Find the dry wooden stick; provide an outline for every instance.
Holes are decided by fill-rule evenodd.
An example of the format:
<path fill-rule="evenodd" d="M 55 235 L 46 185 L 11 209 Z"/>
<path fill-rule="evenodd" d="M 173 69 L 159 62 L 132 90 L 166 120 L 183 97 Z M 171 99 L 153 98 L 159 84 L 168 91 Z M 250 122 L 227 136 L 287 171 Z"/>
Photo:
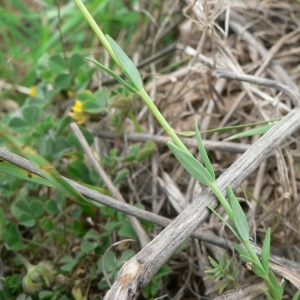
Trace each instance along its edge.
<path fill-rule="evenodd" d="M 120 201 L 100 193 L 83 185 L 62 176 L 66 181 L 70 184 L 79 192 L 84 196 L 92 201 L 115 209 L 129 215 L 151 222 L 160 226 L 165 227 L 169 225 L 172 221 L 172 220 L 144 210 Z M 37 168 L 29 161 L 15 154 L 10 152 L 5 149 L 0 147 L 0 168 L 1 166 L 1 159 L 5 160 L 28 171 L 29 172 L 37 175 L 43 177 Z M 203 231 L 198 230 L 192 236 L 198 239 L 218 246 L 227 249 L 233 248 L 230 242 L 216 236 Z"/>
<path fill-rule="evenodd" d="M 254 83 L 257 84 L 273 88 L 281 91 L 285 94 L 290 97 L 296 107 L 300 105 L 300 94 L 299 94 L 288 86 L 279 82 L 272 80 L 255 76 L 242 74 L 238 74 L 226 71 L 220 70 L 215 70 L 214 72 L 213 70 L 213 75 L 218 78 L 226 78 L 231 80 L 235 80 Z"/>
<path fill-rule="evenodd" d="M 125 213 L 161 226 L 164 227 L 168 226 L 172 221 L 172 220 L 138 208 L 122 202 L 102 194 L 97 191 L 93 190 L 67 178 L 63 178 L 69 183 L 79 192 L 84 196 L 94 202 L 108 206 Z M 1 166 L 1 159 L 5 160 L 28 171 L 29 172 L 42 177 L 38 169 L 29 161 L 7 150 L 0 147 L 0 168 Z M 227 241 L 217 236 L 211 234 L 205 231 L 197 230 L 191 236 L 202 241 L 207 242 L 225 249 L 233 249 L 233 244 L 229 241 Z M 300 273 L 300 265 L 292 261 L 272 255 L 270 260 L 280 266 L 284 266 L 286 269 L 286 275 L 288 271 L 293 272 L 291 276 Z M 254 249 L 259 256 L 261 253 L 261 248 L 256 245 Z M 272 268 L 276 273 L 276 268 Z"/>
<path fill-rule="evenodd" d="M 150 280 L 159 269 L 185 240 L 205 221 L 209 214 L 208 206 L 216 208 L 218 203 L 210 189 L 208 189 L 186 209 L 164 230 L 144 248 L 132 258 L 126 262 L 120 271 L 115 282 L 104 298 L 105 300 L 116 299 L 122 300 L 129 299 L 136 299 L 141 289 L 147 285 Z M 217 179 L 217 184 L 221 191 L 225 194 L 225 189 L 229 184 L 234 190 L 260 165 L 262 161 L 288 137 L 300 128 L 300 108 L 295 108 L 263 136 L 247 151 L 225 172 Z"/>
<path fill-rule="evenodd" d="M 203 142 L 205 147 L 207 150 L 222 151 L 226 151 L 234 153 L 243 153 L 250 148 L 251 144 L 243 144 L 232 142 L 204 140 Z M 167 136 L 162 136 L 144 133 L 138 133 L 133 132 L 129 133 L 124 133 L 124 135 L 128 141 L 138 142 L 151 140 L 157 144 L 164 145 L 171 139 Z M 96 130 L 92 133 L 100 138 L 114 139 L 118 136 L 115 132 L 107 131 Z M 182 138 L 182 140 L 186 146 L 193 148 L 197 148 L 197 142 L 195 138 Z"/>
<path fill-rule="evenodd" d="M 251 284 L 247 284 L 238 288 L 231 290 L 230 290 L 219 296 L 214 298 L 214 300 L 228 300 L 245 299 L 249 300 L 252 299 L 256 299 L 258 296 L 263 294 L 263 290 L 262 288 L 266 289 L 266 285 L 264 281 L 262 280 L 257 280 Z"/>

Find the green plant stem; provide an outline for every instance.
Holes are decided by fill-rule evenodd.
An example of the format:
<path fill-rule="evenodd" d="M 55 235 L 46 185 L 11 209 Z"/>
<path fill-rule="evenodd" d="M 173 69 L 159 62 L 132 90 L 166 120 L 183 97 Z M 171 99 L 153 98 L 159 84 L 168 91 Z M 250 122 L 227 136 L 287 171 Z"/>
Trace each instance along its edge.
<path fill-rule="evenodd" d="M 119 65 L 119 62 L 107 39 L 95 21 L 81 0 L 74 0 L 75 3 L 80 10 L 91 27 L 99 39 L 102 44 L 109 53 L 113 60 Z"/>
<path fill-rule="evenodd" d="M 261 265 L 261 261 L 259 259 L 250 242 L 251 241 L 248 241 L 243 243 L 248 252 L 251 257 L 256 263 Z M 275 300 L 279 300 L 282 298 L 278 297 L 276 290 L 274 290 L 273 286 L 269 278 L 268 272 L 267 274 L 266 272 L 264 277 L 263 275 L 263 278 L 268 287 L 268 288 L 271 293 L 272 297 L 274 297 Z"/>
<path fill-rule="evenodd" d="M 233 220 L 233 213 L 231 208 L 228 202 L 219 188 L 216 184 L 217 183 L 213 182 L 210 187 L 221 204 L 224 208 L 230 219 L 231 220 Z"/>
<path fill-rule="evenodd" d="M 190 152 L 177 135 L 167 122 L 155 105 L 144 88 L 141 88 L 138 92 L 138 93 L 144 101 L 150 110 L 156 118 L 162 127 L 164 128 L 167 133 L 172 139 L 177 146 L 182 150 L 188 153 L 190 153 Z"/>

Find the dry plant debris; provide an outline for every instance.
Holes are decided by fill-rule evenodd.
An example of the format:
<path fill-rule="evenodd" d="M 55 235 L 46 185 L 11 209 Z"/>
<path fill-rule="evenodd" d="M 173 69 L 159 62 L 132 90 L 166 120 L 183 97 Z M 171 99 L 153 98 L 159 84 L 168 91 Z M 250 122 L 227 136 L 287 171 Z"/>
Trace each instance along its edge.
<path fill-rule="evenodd" d="M 147 85 L 147 90 L 162 113 L 176 131 L 183 134 L 187 147 L 197 149 L 193 137 L 186 137 L 187 133 L 193 130 L 194 119 L 198 118 L 205 143 L 217 174 L 221 175 L 252 145 L 258 140 L 259 136 L 243 136 L 233 141 L 223 141 L 241 131 L 237 126 L 281 118 L 294 111 L 299 104 L 300 72 L 300 4 L 297 0 L 282 1 L 243 1 L 215 0 L 199 1 L 188 0 L 184 1 L 156 1 L 139 1 L 139 10 L 147 15 L 152 21 L 146 25 L 141 24 L 126 52 L 137 58 L 137 64 Z M 300 143 L 298 130 L 288 138 L 260 164 L 258 168 L 236 189 L 250 222 L 252 235 L 257 244 L 261 246 L 267 228 L 271 227 L 272 233 L 271 240 L 272 263 L 279 265 L 277 274 L 287 280 L 286 298 L 291 297 L 300 286 L 300 222 Z M 138 120 L 144 133 L 134 133 L 134 124 L 127 118 L 125 122 L 126 128 L 123 138 L 105 129 L 109 118 L 119 113 L 120 107 L 111 107 L 109 114 L 98 123 L 87 124 L 98 139 L 102 154 L 108 152 L 114 145 L 126 152 L 131 142 L 153 140 L 158 150 L 149 159 L 131 169 L 127 182 L 118 188 L 129 205 L 140 203 L 150 212 L 164 218 L 149 217 L 157 226 L 151 231 L 151 240 L 166 226 L 182 212 L 203 192 L 203 188 L 189 176 L 167 149 L 164 142 L 168 139 L 146 108 L 139 104 Z M 262 294 L 258 286 L 262 285 L 248 270 L 243 269 L 237 257 L 232 268 L 239 268 L 233 280 L 222 279 L 217 283 L 211 278 L 206 280 L 204 271 L 211 268 L 209 257 L 213 257 L 216 261 L 223 255 L 229 262 L 233 255 L 230 249 L 232 236 L 214 215 L 210 215 L 202 225 L 202 235 L 198 232 L 184 244 L 178 252 L 170 254 L 168 264 L 172 272 L 160 280 L 161 288 L 157 296 L 169 295 L 169 299 L 199 299 L 204 296 L 219 299 L 252 299 Z M 132 215 L 146 219 L 137 209 L 121 204 L 116 204 L 115 208 Z M 167 35 L 177 35 L 177 41 L 170 51 L 165 52 Z M 84 280 L 81 289 L 89 289 L 90 300 L 98 296 L 97 286 L 84 287 Z M 75 280 L 79 280 L 82 272 L 89 272 L 88 265 L 79 267 L 74 274 Z M 132 278 L 121 274 L 122 284 L 127 286 Z M 104 79 L 101 85 L 113 87 L 114 81 Z M 94 89 L 99 89 L 99 76 L 91 84 Z M 114 235 L 111 239 L 111 244 L 118 243 L 121 237 Z M 112 206 L 108 198 L 98 200 Z M 151 54 L 163 51 L 159 59 Z M 132 245 L 137 253 L 140 249 L 140 245 Z M 141 268 L 138 260 L 134 274 Z M 229 290 L 223 295 L 219 295 L 218 291 Z M 108 294 L 105 299 L 118 299 Z M 81 194 L 88 195 L 87 191 L 81 189 Z M 231 126 L 230 130 L 216 130 Z M 137 299 L 137 294 L 128 298 Z M 102 298 L 107 291 L 101 291 Z M 135 289 L 140 293 L 140 285 Z M 249 130 L 250 126 L 241 130 Z"/>
<path fill-rule="evenodd" d="M 151 65 L 151 75 L 154 79 L 148 84 L 148 90 L 166 118 L 177 132 L 193 131 L 193 121 L 196 116 L 201 123 L 200 129 L 204 131 L 212 129 L 271 120 L 285 115 L 299 104 L 299 94 L 300 32 L 300 4 L 296 1 L 264 1 L 186 1 L 182 11 L 185 17 L 179 25 L 179 40 L 177 44 L 177 50 L 166 64 L 179 64 L 173 71 L 166 74 L 160 74 L 159 64 Z M 260 246 L 267 228 L 272 227 L 272 253 L 295 262 L 299 261 L 299 165 L 299 137 L 296 133 L 262 163 L 257 170 L 243 182 L 238 191 L 252 225 L 252 235 Z M 132 177 L 135 188 L 141 202 L 157 213 L 173 218 L 197 196 L 201 189 L 186 173 L 164 147 L 158 146 L 161 159 L 157 154 L 146 168 L 135 170 L 137 176 Z M 207 255 L 213 255 L 216 260 L 221 253 L 216 247 L 190 241 L 184 251 L 174 257 L 169 263 L 173 270 L 172 277 L 179 286 L 176 292 L 167 288 L 170 279 L 166 278 L 161 295 L 165 294 L 165 288 L 177 300 L 204 294 L 218 284 L 207 281 L 202 282 L 205 267 L 209 265 Z M 208 152 L 220 175 L 240 156 L 232 152 L 212 149 Z M 212 214 L 202 228 L 229 240 L 231 239 L 222 230 L 222 224 Z M 154 141 L 161 132 L 155 121 L 148 118 L 146 110 L 142 110 L 139 120 L 144 121 L 145 131 L 153 132 Z M 235 129 L 225 132 L 204 133 L 204 137 L 210 142 L 221 142 L 236 132 Z M 240 284 L 253 282 L 253 276 L 247 272 L 240 270 L 239 275 Z M 245 146 L 253 144 L 258 136 L 240 137 L 238 143 Z M 177 201 L 174 205 L 174 190 L 179 189 Z M 276 86 L 264 85 L 265 79 L 272 81 Z M 147 44 L 157 43 L 157 35 L 154 34 L 154 40 L 148 40 Z M 255 83 L 248 78 L 239 79 L 245 75 L 251 75 Z M 243 299 L 252 299 L 251 291 L 248 296 L 243 294 Z M 156 186 L 158 181 L 163 190 L 163 194 Z M 299 269 L 298 278 L 294 283 L 299 289 Z M 281 83 L 286 87 L 285 92 L 280 89 Z M 227 256 L 229 261 L 232 254 L 228 251 Z M 223 76 L 218 76 L 223 72 L 229 72 Z M 170 28 L 173 21 L 169 18 Z M 182 63 L 189 57 L 188 63 Z M 147 70 L 143 69 L 145 78 Z M 132 138 L 129 132 L 128 141 Z"/>

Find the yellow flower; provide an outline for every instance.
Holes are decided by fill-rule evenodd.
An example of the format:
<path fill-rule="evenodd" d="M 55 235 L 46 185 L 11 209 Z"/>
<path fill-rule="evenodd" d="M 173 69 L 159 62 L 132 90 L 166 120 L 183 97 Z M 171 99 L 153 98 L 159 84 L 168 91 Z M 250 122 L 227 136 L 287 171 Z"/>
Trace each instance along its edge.
<path fill-rule="evenodd" d="M 32 97 L 36 97 L 37 95 L 37 91 L 36 86 L 32 86 L 30 87 L 29 96 Z"/>
<path fill-rule="evenodd" d="M 85 112 L 84 111 L 83 106 L 81 101 L 77 100 L 76 99 L 75 103 L 72 108 L 72 112 L 68 114 L 70 115 L 69 116 L 75 120 L 78 125 L 81 125 L 85 123 L 89 118 L 89 114 Z"/>

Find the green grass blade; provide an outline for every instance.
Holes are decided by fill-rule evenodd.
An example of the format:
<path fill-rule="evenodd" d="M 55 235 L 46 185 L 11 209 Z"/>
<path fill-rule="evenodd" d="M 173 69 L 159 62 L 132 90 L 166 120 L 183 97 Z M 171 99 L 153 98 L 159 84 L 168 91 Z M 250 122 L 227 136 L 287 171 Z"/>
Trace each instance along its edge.
<path fill-rule="evenodd" d="M 226 127 L 216 128 L 208 130 L 203 131 L 200 133 L 214 133 L 219 132 L 219 133 L 232 131 L 233 130 L 240 130 L 245 128 L 254 127 L 260 125 L 267 125 L 271 123 L 273 123 L 282 119 L 281 117 L 277 118 L 276 118 L 264 121 L 256 122 L 245 124 L 230 126 Z"/>
<path fill-rule="evenodd" d="M 1 159 L 0 162 L 0 172 L 19 178 L 47 186 L 54 187 L 54 185 L 49 181 L 37 175 L 19 167 L 7 161 Z"/>
<path fill-rule="evenodd" d="M 267 274 L 269 270 L 270 248 L 271 230 L 272 229 L 268 228 L 264 241 L 262 249 L 262 257 L 261 255 L 262 264 Z"/>
<path fill-rule="evenodd" d="M 233 220 L 232 220 L 235 226 L 235 227 L 239 234 L 243 242 L 249 241 L 249 227 L 247 219 L 245 214 L 238 200 L 234 194 L 230 186 L 227 186 L 227 191 L 228 197 L 233 214 Z"/>
<path fill-rule="evenodd" d="M 62 191 L 82 205 L 86 205 L 88 210 L 87 202 L 91 202 L 83 196 L 64 179 L 48 161 L 31 149 L 27 147 L 27 148 L 19 141 L 8 132 L 5 130 L 1 130 L 0 135 L 5 141 L 30 161 L 32 162 L 39 171 L 43 177 L 52 183 L 54 186 Z"/>
<path fill-rule="evenodd" d="M 138 91 L 135 87 L 130 85 L 119 76 L 111 70 L 95 60 L 90 58 L 85 58 L 88 60 L 92 62 L 113 77 L 121 84 L 127 89 L 131 92 L 133 93 L 137 93 Z"/>
<path fill-rule="evenodd" d="M 132 85 L 137 89 L 135 90 L 140 90 L 142 87 L 142 80 L 140 74 L 138 70 L 134 64 L 127 55 L 117 43 L 108 35 L 106 35 L 107 39 L 109 42 L 116 56 L 119 61 L 119 66 Z"/>
<path fill-rule="evenodd" d="M 195 129 L 197 141 L 199 151 L 202 158 L 205 166 L 213 179 L 215 180 L 215 175 L 214 170 L 208 157 L 207 153 L 203 144 L 199 130 L 198 125 L 197 119 L 195 117 Z"/>
<path fill-rule="evenodd" d="M 256 135 L 265 134 L 269 129 L 275 125 L 276 124 L 270 124 L 272 125 L 268 125 L 253 129 L 240 133 L 233 135 L 226 139 L 224 140 L 226 141 L 235 139 L 243 137 L 253 136 Z"/>
<path fill-rule="evenodd" d="M 279 285 L 276 277 L 272 270 L 269 270 L 268 275 L 271 285 L 272 286 L 269 286 L 270 291 L 272 295 L 278 295 L 280 292 L 280 287 Z"/>
<path fill-rule="evenodd" d="M 214 181 L 210 174 L 204 166 L 189 153 L 186 152 L 177 147 L 173 142 L 168 141 L 167 144 L 170 149 L 176 157 L 178 160 L 184 167 L 190 175 L 191 175 L 198 181 L 202 184 L 207 185 L 205 186 L 210 186 Z"/>
<path fill-rule="evenodd" d="M 298 300 L 300 295 L 300 290 L 298 290 L 293 297 L 292 300 Z"/>

